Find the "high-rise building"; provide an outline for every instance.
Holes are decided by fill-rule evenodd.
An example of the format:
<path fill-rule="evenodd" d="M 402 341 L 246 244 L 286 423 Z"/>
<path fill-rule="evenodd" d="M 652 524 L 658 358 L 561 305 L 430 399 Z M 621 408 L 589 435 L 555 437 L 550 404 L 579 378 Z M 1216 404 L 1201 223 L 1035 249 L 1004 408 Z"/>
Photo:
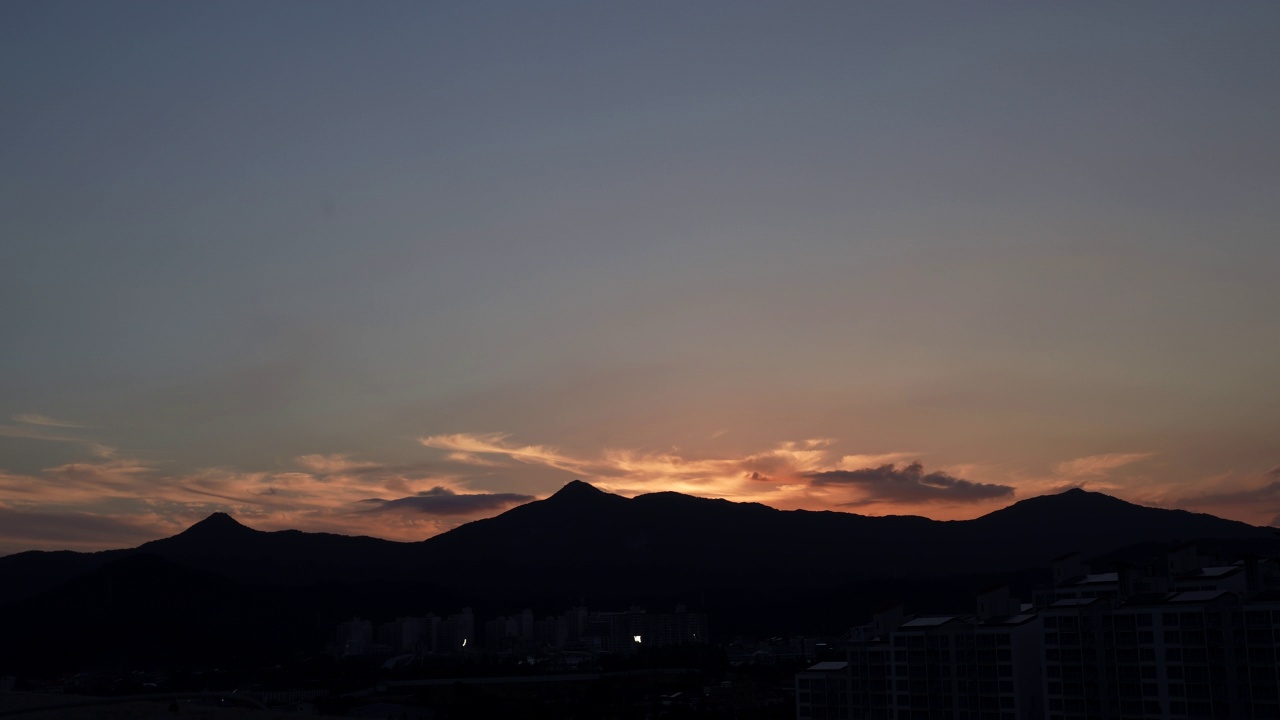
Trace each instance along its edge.
<path fill-rule="evenodd" d="M 1280 718 L 1280 565 L 1251 558 L 1233 563 L 1205 563 L 1193 546 L 1182 546 L 1162 557 L 1091 572 L 1075 554 L 1053 560 L 1054 587 L 1036 593 L 1041 607 L 1022 606 L 999 587 L 979 596 L 976 613 L 899 618 L 884 614 L 844 636 L 844 662 L 823 662 L 797 675 L 797 718 L 881 718 L 885 720 L 1112 720 L 1164 720 Z"/>

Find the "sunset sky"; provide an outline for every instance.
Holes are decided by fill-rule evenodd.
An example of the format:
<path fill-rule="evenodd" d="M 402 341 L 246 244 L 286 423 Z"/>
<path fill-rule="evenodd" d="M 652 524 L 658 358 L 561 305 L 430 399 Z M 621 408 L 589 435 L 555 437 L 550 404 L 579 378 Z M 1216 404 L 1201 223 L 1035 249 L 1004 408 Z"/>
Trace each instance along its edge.
<path fill-rule="evenodd" d="M 119 548 L 175 533 L 217 509 L 261 530 L 296 528 L 415 540 L 550 494 L 574 477 L 625 495 L 666 490 L 793 508 L 967 519 L 1031 496 L 1081 486 L 1145 504 L 1202 511 L 1262 525 L 1280 523 L 1280 2 L 1093 2 L 66 2 L 11 0 L 0 5 L 0 551 Z"/>

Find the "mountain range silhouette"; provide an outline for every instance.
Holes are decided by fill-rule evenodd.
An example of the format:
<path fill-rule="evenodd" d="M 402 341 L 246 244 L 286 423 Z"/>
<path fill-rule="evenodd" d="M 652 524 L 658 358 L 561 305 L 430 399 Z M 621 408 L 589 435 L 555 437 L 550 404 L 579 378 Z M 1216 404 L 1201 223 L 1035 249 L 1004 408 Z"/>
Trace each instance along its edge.
<path fill-rule="evenodd" d="M 915 516 L 872 517 L 840 512 L 784 511 L 761 505 L 663 492 L 624 498 L 575 480 L 551 496 L 413 543 L 292 530 L 267 532 L 251 529 L 222 512 L 213 514 L 179 534 L 131 548 L 94 553 L 32 551 L 0 558 L 0 636 L 13 639 L 0 652 L 0 667 L 19 656 L 30 659 L 54 632 L 79 632 L 84 657 L 98 658 L 93 649 L 144 645 L 154 657 L 174 657 L 176 638 L 205 638 L 200 648 L 262 653 L 324 638 L 333 623 L 357 613 L 373 617 L 452 611 L 467 604 L 481 611 L 514 612 L 526 607 L 556 610 L 582 603 L 626 607 L 633 603 L 686 603 L 706 610 L 725 627 L 781 627 L 804 619 L 830 621 L 884 601 L 956 602 L 981 584 L 1004 579 L 1027 583 L 1041 575 L 1051 558 L 1076 550 L 1089 557 L 1120 553 L 1129 547 L 1199 541 L 1264 555 L 1280 550 L 1274 530 L 1197 513 L 1139 506 L 1103 494 L 1076 489 L 1025 500 L 970 521 L 937 521 Z M 115 637 L 101 627 L 131 627 Z"/>

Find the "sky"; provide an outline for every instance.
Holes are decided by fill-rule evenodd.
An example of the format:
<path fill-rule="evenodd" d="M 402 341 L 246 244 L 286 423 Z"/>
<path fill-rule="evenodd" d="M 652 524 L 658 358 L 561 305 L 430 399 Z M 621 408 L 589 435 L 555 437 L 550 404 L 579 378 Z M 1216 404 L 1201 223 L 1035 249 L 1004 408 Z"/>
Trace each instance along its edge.
<path fill-rule="evenodd" d="M 575 477 L 624 496 L 666 490 L 788 508 L 967 519 L 1033 496 L 1079 486 L 1142 503 L 1280 526 L 1280 3 L 730 2 L 72 2 L 15 0 L 0 7 L 0 551 L 123 548 L 175 533 L 216 510 L 263 530 L 291 528 L 417 540 L 550 494 Z"/>

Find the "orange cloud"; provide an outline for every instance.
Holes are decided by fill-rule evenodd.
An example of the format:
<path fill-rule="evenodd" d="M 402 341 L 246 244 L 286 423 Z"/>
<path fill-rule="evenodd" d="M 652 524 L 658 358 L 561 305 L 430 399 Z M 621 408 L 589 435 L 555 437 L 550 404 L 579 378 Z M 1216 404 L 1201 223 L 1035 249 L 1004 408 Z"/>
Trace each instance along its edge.
<path fill-rule="evenodd" d="M 27 533 L 25 545 L 17 529 L 0 536 L 0 553 L 19 549 L 71 547 L 98 549 L 136 543 L 140 533 L 152 533 L 147 539 L 177 532 L 216 510 L 228 511 L 251 526 L 266 530 L 291 528 L 351 534 L 375 534 L 388 539 L 419 540 L 533 498 L 525 495 L 470 490 L 457 476 L 426 465 L 395 466 L 357 460 L 345 455 L 304 455 L 295 459 L 297 470 L 269 472 L 239 472 L 216 467 L 188 473 L 166 473 L 151 463 L 109 456 L 56 466 L 36 473 L 23 474 L 0 471 L 0 509 L 14 519 L 11 528 L 35 528 L 41 518 L 59 518 L 70 525 L 63 532 Z M 370 522 L 370 499 L 383 506 L 376 523 Z M 90 522 L 85 517 L 114 517 L 114 521 Z M 96 541 L 109 536 L 114 527 L 118 542 Z M 68 544 L 49 545 L 65 537 Z"/>
<path fill-rule="evenodd" d="M 676 451 L 648 452 L 631 449 L 606 449 L 596 457 L 577 456 L 550 445 L 522 445 L 509 442 L 508 433 L 467 434 L 458 433 L 420 438 L 423 446 L 450 451 L 446 457 L 473 465 L 480 456 L 491 456 L 563 471 L 612 492 L 629 496 L 656 491 L 674 491 L 693 495 L 763 503 L 782 508 L 830 509 L 841 505 L 861 512 L 896 512 L 926 503 L 936 511 L 939 504 L 970 508 L 1014 494 L 1011 486 L 974 482 L 938 472 L 914 474 L 910 483 L 903 481 L 871 493 L 868 483 L 822 482 L 832 474 L 879 466 L 918 455 L 904 452 L 873 454 L 834 454 L 831 439 L 821 438 L 782 442 L 772 448 L 735 457 L 688 457 Z M 941 512 L 972 514 L 964 509 Z M 914 492 L 907 485 L 918 486 Z"/>
<path fill-rule="evenodd" d="M 94 457 L 29 473 L 0 472 L 0 509 L 23 520 L 12 527 L 33 527 L 39 517 L 56 517 L 83 527 L 62 533 L 85 548 L 119 528 L 120 547 L 142 533 L 171 534 L 216 510 L 228 511 L 252 527 L 377 535 L 389 539 L 418 540 L 533 498 L 532 487 L 553 485 L 557 474 L 584 479 L 606 490 L 628 496 L 657 491 L 674 491 L 698 496 L 764 503 L 782 509 L 843 509 L 870 514 L 902 514 L 928 508 L 929 516 L 941 519 L 972 517 L 1007 504 L 1016 497 L 1084 483 L 1105 487 L 1119 471 L 1154 455 L 1146 452 L 1098 454 L 1059 462 L 1048 476 L 1011 479 L 982 464 L 923 468 L 916 452 L 842 453 L 831 439 L 819 438 L 782 442 L 763 449 L 730 456 L 696 456 L 673 449 L 661 452 L 614 448 L 583 455 L 549 445 L 513 442 L 507 433 L 453 433 L 422 437 L 419 444 L 441 452 L 434 461 L 404 465 L 386 464 L 342 454 L 307 454 L 295 457 L 292 469 L 254 472 L 212 468 L 178 474 L 85 440 Z M 1280 495 L 1268 481 L 1227 487 L 1206 497 L 1177 499 L 1178 503 L 1232 506 Z M 49 546 L 56 534 L 30 534 L 27 547 Z M 20 539 L 0 537 L 0 552 L 22 547 Z M 82 519 L 90 515 L 113 518 L 96 525 Z M 1130 485 L 1128 495 L 1147 486 Z M 498 483 L 492 490 L 472 486 Z"/>
<path fill-rule="evenodd" d="M 346 472 L 368 468 L 377 467 L 377 463 L 359 462 L 350 460 L 348 456 L 343 454 L 332 454 L 328 455 L 314 454 L 299 456 L 295 461 L 309 471 L 325 474 Z"/>
<path fill-rule="evenodd" d="M 893 453 L 844 455 L 837 464 L 838 469 L 851 471 L 877 467 L 889 464 L 895 464 L 919 457 L 922 453 L 908 452 L 891 452 Z"/>

